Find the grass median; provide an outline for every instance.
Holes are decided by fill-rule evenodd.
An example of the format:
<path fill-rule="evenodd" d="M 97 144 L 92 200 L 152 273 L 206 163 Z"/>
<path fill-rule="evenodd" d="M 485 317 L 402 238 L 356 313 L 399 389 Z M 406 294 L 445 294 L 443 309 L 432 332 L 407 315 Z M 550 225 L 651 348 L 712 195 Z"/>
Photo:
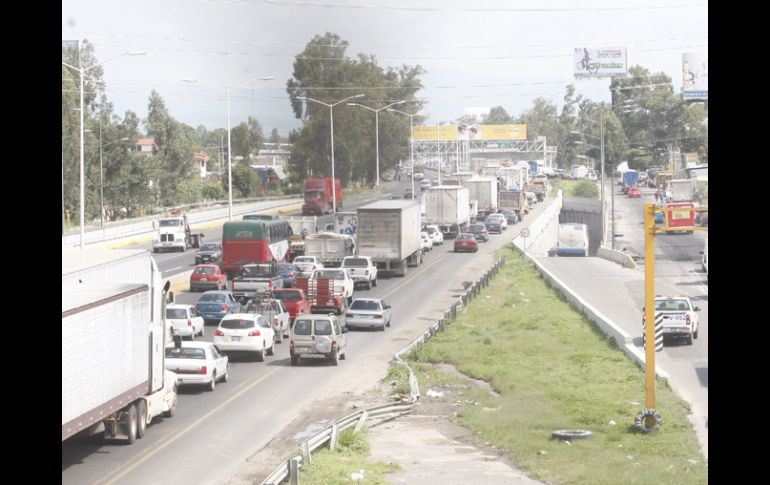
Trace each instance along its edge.
<path fill-rule="evenodd" d="M 514 458 L 518 465 L 533 477 L 552 483 L 574 484 L 661 483 L 707 484 L 707 467 L 687 415 L 687 404 L 681 400 L 660 380 L 657 386 L 657 408 L 665 422 L 661 429 L 646 435 L 637 433 L 632 423 L 645 402 L 644 373 L 618 347 L 544 281 L 535 267 L 508 247 L 500 251 L 508 262 L 490 284 L 446 330 L 413 351 L 407 357 L 415 370 L 423 395 L 432 387 L 457 388 L 465 375 L 488 382 L 495 392 L 474 386 L 465 386 L 461 394 L 450 398 L 458 402 L 457 421 Z M 585 429 L 593 432 L 593 439 L 568 443 L 551 439 L 551 432 L 560 429 Z M 444 371 L 448 363 L 460 372 L 460 376 Z M 389 377 L 399 377 L 393 370 Z"/>

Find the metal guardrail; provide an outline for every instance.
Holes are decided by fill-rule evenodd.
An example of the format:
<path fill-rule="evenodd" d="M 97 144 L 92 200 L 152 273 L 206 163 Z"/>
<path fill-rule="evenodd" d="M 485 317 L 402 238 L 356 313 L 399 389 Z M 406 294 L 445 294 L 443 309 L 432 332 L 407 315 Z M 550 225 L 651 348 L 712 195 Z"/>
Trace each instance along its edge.
<path fill-rule="evenodd" d="M 401 359 L 401 355 L 410 352 L 413 348 L 426 342 L 440 331 L 444 331 L 447 324 L 456 318 L 458 313 L 469 304 L 474 297 L 480 294 L 482 289 L 487 287 L 492 279 L 499 271 L 505 263 L 505 258 L 501 258 L 475 282 L 468 286 L 458 300 L 444 312 L 444 316 L 433 323 L 419 336 L 394 354 L 393 359 L 396 363 L 406 366 L 409 374 L 410 394 L 409 400 L 399 403 L 389 403 L 362 410 L 339 419 L 323 430 L 303 442 L 300 446 L 300 451 L 282 462 L 262 481 L 260 485 L 278 485 L 289 479 L 292 484 L 297 484 L 299 479 L 299 470 L 303 461 L 312 464 L 312 452 L 320 447 L 329 440 L 331 449 L 336 448 L 339 433 L 348 428 L 354 426 L 357 433 L 370 418 L 379 417 L 395 414 L 397 415 L 373 424 L 375 426 L 410 412 L 420 398 L 419 383 L 410 366 Z"/>
<path fill-rule="evenodd" d="M 132 222 L 107 225 L 102 229 L 96 229 L 85 232 L 85 245 L 90 245 L 145 235 L 154 233 L 153 223 L 160 215 L 156 215 Z M 256 211 L 274 209 L 302 202 L 302 199 L 295 196 L 276 197 L 264 198 L 259 201 L 233 207 L 233 215 L 240 215 Z M 187 213 L 190 225 L 204 223 L 228 217 L 228 206 L 214 208 Z M 79 232 L 62 235 L 62 247 L 74 247 L 80 244 Z"/>

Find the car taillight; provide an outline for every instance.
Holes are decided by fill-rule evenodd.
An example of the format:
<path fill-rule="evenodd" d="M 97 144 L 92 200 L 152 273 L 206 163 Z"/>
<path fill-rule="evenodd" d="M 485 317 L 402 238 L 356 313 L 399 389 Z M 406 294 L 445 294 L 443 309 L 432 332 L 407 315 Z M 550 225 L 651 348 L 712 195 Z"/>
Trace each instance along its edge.
<path fill-rule="evenodd" d="M 289 273 L 289 277 L 293 278 L 294 276 L 295 278 L 295 274 L 296 273 L 293 272 Z"/>
<path fill-rule="evenodd" d="M 261 336 L 261 334 L 259 330 L 254 330 L 247 335 L 251 337 L 257 336 Z"/>
<path fill-rule="evenodd" d="M 227 312 L 228 310 L 228 306 L 226 304 L 221 306 L 221 311 Z"/>
<path fill-rule="evenodd" d="M 207 366 L 202 366 L 200 372 L 203 375 L 207 374 Z"/>
<path fill-rule="evenodd" d="M 216 330 L 214 335 L 217 336 L 224 336 L 224 333 L 219 329 Z"/>
<path fill-rule="evenodd" d="M 369 271 L 367 270 L 365 270 L 365 275 L 368 276 L 369 275 Z"/>
<path fill-rule="evenodd" d="M 188 318 L 188 322 L 187 320 L 188 326 L 192 326 L 191 319 Z"/>
<path fill-rule="evenodd" d="M 337 347 L 337 342 L 335 341 L 337 340 L 333 341 L 332 342 L 331 348 L 334 349 Z"/>
<path fill-rule="evenodd" d="M 272 290 L 272 282 L 268 282 L 268 289 L 271 290 Z"/>
<path fill-rule="evenodd" d="M 686 317 L 686 323 L 688 326 L 691 325 L 691 319 L 689 314 L 687 314 Z"/>

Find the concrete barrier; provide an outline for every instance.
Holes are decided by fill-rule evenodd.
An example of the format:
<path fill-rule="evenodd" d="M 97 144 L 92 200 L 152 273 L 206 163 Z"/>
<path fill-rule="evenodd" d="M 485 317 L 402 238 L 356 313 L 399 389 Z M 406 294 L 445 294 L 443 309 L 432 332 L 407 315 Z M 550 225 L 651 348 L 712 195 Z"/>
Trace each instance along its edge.
<path fill-rule="evenodd" d="M 627 254 L 620 251 L 600 247 L 597 252 L 597 256 L 603 259 L 615 262 L 627 268 L 634 269 L 636 268 L 636 264 L 632 257 Z"/>

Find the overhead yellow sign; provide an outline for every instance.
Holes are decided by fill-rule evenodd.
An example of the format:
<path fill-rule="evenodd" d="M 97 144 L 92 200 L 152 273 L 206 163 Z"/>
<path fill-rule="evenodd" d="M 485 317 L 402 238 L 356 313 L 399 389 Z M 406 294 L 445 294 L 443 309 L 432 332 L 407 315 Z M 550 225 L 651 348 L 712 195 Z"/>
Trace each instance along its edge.
<path fill-rule="evenodd" d="M 443 141 L 464 140 L 526 140 L 526 125 L 522 124 L 508 124 L 504 125 L 442 125 L 414 126 L 414 141 L 434 141 L 439 140 Z"/>

